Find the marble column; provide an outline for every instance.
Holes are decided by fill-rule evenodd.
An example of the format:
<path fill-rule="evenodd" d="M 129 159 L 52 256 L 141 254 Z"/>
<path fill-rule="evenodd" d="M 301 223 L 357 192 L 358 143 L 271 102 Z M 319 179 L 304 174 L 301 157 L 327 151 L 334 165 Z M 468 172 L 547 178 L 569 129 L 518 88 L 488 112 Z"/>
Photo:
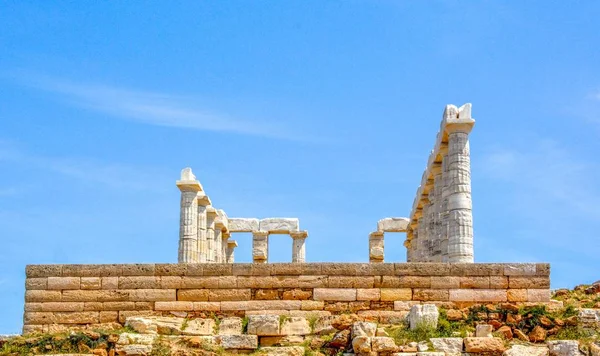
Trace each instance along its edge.
<path fill-rule="evenodd" d="M 269 232 L 265 231 L 253 231 L 252 234 L 253 238 L 252 242 L 253 248 L 252 252 L 253 256 L 253 263 L 268 263 L 268 240 Z"/>
<path fill-rule="evenodd" d="M 369 263 L 384 263 L 384 232 L 377 231 L 369 234 Z"/>
<path fill-rule="evenodd" d="M 442 183 L 442 173 L 441 163 L 434 163 L 431 168 L 431 173 L 433 177 L 433 187 L 430 191 L 429 200 L 433 202 L 431 210 L 430 238 L 433 246 L 431 262 L 441 262 L 442 256 L 440 233 L 441 224 L 440 219 Z"/>
<path fill-rule="evenodd" d="M 179 238 L 178 263 L 194 263 L 198 262 L 198 242 L 197 237 L 198 223 L 197 218 L 198 210 L 197 193 L 203 189 L 198 181 L 197 181 L 190 168 L 185 168 L 181 173 L 181 179 L 176 182 L 177 186 L 181 190 L 180 211 L 180 229 Z"/>
<path fill-rule="evenodd" d="M 222 255 L 221 263 L 231 263 L 233 262 L 228 262 L 228 257 L 229 239 L 231 235 L 229 231 L 223 231 L 221 236 L 222 240 L 221 244 L 222 248 L 221 257 Z"/>
<path fill-rule="evenodd" d="M 440 226 L 439 235 L 441 254 L 441 262 L 445 263 L 449 262 L 448 249 L 448 230 L 449 222 L 448 199 L 449 192 L 448 187 L 449 178 L 448 174 L 448 160 L 447 156 L 448 148 L 447 144 L 443 144 L 440 148 L 439 152 L 442 157 L 442 179 L 441 186 L 440 209 L 440 216 L 439 214 Z"/>
<path fill-rule="evenodd" d="M 448 250 L 449 262 L 463 262 L 470 263 L 474 262 L 473 247 L 473 235 L 471 189 L 470 164 L 470 154 L 468 136 L 475 122 L 470 116 L 470 105 L 466 108 L 460 107 L 457 120 L 447 120 L 445 129 L 448 134 L 448 208 L 449 215 L 448 238 Z"/>
<path fill-rule="evenodd" d="M 206 252 L 207 250 L 206 259 L 206 263 L 216 263 L 215 256 L 215 221 L 217 213 L 215 209 L 211 206 L 209 206 L 206 211 L 207 215 L 207 219 L 206 242 Z"/>
<path fill-rule="evenodd" d="M 208 254 L 207 249 L 207 208 L 211 203 L 209 198 L 206 195 L 198 193 L 198 262 L 202 263 L 206 263 Z"/>
<path fill-rule="evenodd" d="M 290 235 L 293 240 L 292 251 L 292 263 L 304 263 L 306 259 L 305 245 L 305 241 L 308 235 L 307 231 L 299 231 L 297 232 L 290 232 Z"/>
<path fill-rule="evenodd" d="M 226 246 L 227 246 L 226 255 L 226 263 L 234 263 L 234 251 L 237 246 L 238 246 L 237 241 L 233 240 L 228 240 Z"/>

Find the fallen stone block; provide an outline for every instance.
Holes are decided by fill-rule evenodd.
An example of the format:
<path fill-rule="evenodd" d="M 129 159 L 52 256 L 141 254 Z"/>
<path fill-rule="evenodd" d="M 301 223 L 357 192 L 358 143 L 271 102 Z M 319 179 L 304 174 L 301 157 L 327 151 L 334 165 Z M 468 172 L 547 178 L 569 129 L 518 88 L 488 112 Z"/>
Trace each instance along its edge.
<path fill-rule="evenodd" d="M 503 354 L 503 356 L 549 356 L 549 351 L 546 346 L 532 346 L 516 345 L 512 345 L 510 349 L 506 350 Z"/>
<path fill-rule="evenodd" d="M 465 351 L 472 353 L 482 353 L 486 352 L 493 353 L 501 353 L 505 351 L 505 347 L 502 339 L 494 337 L 468 337 L 464 339 Z"/>
<path fill-rule="evenodd" d="M 439 312 L 436 306 L 432 304 L 424 304 L 422 305 L 416 305 L 412 306 L 409 315 L 409 319 L 410 329 L 414 330 L 415 329 L 420 327 L 437 329 L 437 327 L 439 316 Z"/>
<path fill-rule="evenodd" d="M 311 334 L 311 329 L 309 323 L 306 318 L 300 317 L 286 317 L 281 326 L 280 335 L 307 335 Z"/>
<path fill-rule="evenodd" d="M 259 354 L 263 354 L 271 356 L 304 356 L 305 352 L 304 348 L 300 346 L 290 346 L 286 347 L 262 347 L 259 352 Z"/>
<path fill-rule="evenodd" d="M 253 350 L 258 348 L 258 336 L 254 335 L 219 335 L 217 338 L 217 343 L 226 350 L 230 349 L 247 350 Z"/>
<path fill-rule="evenodd" d="M 431 338 L 430 340 L 435 350 L 447 353 L 447 354 L 452 355 L 456 354 L 459 355 L 462 353 L 463 347 L 463 339 L 459 337 L 449 337 L 447 338 Z"/>
<path fill-rule="evenodd" d="M 248 318 L 248 334 L 256 335 L 261 336 L 276 336 L 280 335 L 280 319 L 279 315 L 249 315 Z"/>
<path fill-rule="evenodd" d="M 579 351 L 579 345 L 578 341 L 574 340 L 555 340 L 549 341 L 547 343 L 549 350 L 549 356 L 579 356 L 584 354 Z"/>
<path fill-rule="evenodd" d="M 394 339 L 390 337 L 372 337 L 371 339 L 371 343 L 372 351 L 375 352 L 392 352 L 397 350 L 398 348 L 394 341 Z"/>
<path fill-rule="evenodd" d="M 366 322 L 358 321 L 360 322 L 355 322 L 352 327 L 352 337 L 354 338 L 363 336 L 368 337 L 375 337 L 375 334 L 377 329 L 377 325 L 376 323 Z"/>
<path fill-rule="evenodd" d="M 243 330 L 243 326 L 242 319 L 238 317 L 228 317 L 221 320 L 219 327 L 218 333 L 221 335 L 238 335 L 242 334 Z"/>

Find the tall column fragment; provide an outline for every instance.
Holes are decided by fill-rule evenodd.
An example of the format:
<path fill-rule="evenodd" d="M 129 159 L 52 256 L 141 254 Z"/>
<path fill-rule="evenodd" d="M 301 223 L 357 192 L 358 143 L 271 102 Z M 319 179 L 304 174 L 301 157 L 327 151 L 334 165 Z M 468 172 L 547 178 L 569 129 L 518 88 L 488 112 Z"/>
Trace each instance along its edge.
<path fill-rule="evenodd" d="M 298 232 L 290 232 L 290 235 L 293 240 L 292 251 L 292 263 L 304 263 L 306 258 L 305 253 L 305 241 L 308 235 L 307 231 L 300 231 Z"/>
<path fill-rule="evenodd" d="M 184 168 L 181 173 L 181 179 L 176 182 L 177 187 L 181 190 L 180 213 L 180 229 L 179 240 L 178 263 L 194 263 L 198 262 L 198 208 L 197 193 L 203 189 L 193 174 L 191 168 Z"/>
<path fill-rule="evenodd" d="M 268 240 L 269 232 L 263 231 L 252 231 L 253 241 L 252 239 L 253 245 L 252 253 L 253 255 L 253 263 L 268 263 Z"/>
<path fill-rule="evenodd" d="M 234 263 L 234 251 L 235 249 L 238 245 L 236 241 L 234 240 L 228 240 L 226 246 L 227 246 L 226 257 L 226 263 Z"/>
<path fill-rule="evenodd" d="M 216 210 L 210 205 L 207 209 L 207 219 L 206 242 L 206 263 L 216 263 L 215 255 L 216 257 L 215 250 L 215 226 Z"/>

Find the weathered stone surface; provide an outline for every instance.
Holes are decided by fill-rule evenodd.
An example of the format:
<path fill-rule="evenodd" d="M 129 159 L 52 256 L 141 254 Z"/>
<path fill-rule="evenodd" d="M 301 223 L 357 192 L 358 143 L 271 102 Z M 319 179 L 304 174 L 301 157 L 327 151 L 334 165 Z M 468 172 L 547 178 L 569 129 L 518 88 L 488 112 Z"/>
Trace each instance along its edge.
<path fill-rule="evenodd" d="M 388 217 L 390 218 L 385 218 L 378 221 L 377 226 L 377 231 L 384 232 L 405 232 L 408 226 L 409 222 L 409 218 L 399 217 Z"/>
<path fill-rule="evenodd" d="M 352 338 L 361 337 L 363 336 L 368 337 L 374 337 L 377 329 L 377 324 L 375 323 L 369 322 L 365 322 L 359 321 L 361 322 L 355 322 L 352 326 Z"/>
<path fill-rule="evenodd" d="M 229 349 L 252 350 L 258 348 L 258 336 L 254 335 L 220 335 L 217 337 L 217 341 L 225 350 Z"/>
<path fill-rule="evenodd" d="M 268 232 L 273 234 L 294 232 L 299 231 L 299 220 L 295 218 L 268 218 L 260 220 L 259 225 L 259 230 L 261 231 Z"/>
<path fill-rule="evenodd" d="M 313 299 L 317 301 L 356 301 L 357 295 L 356 289 L 349 288 L 345 289 L 327 288 L 315 288 L 313 292 Z"/>
<path fill-rule="evenodd" d="M 502 339 L 494 337 L 468 337 L 464 339 L 465 351 L 475 353 L 479 352 L 480 353 L 488 352 L 492 353 L 494 352 L 498 353 L 498 352 L 502 353 L 505 349 Z"/>
<path fill-rule="evenodd" d="M 305 353 L 305 349 L 300 346 L 288 346 L 284 347 L 262 347 L 260 350 L 260 354 L 265 354 L 271 356 L 303 356 Z"/>
<path fill-rule="evenodd" d="M 299 345 L 304 342 L 304 337 L 298 336 L 289 335 L 287 336 L 263 336 L 259 338 L 259 342 L 261 347 L 278 346 L 288 346 Z"/>
<path fill-rule="evenodd" d="M 377 336 L 371 338 L 371 343 L 372 351 L 377 352 L 392 352 L 397 350 L 398 348 L 395 343 L 393 338 L 389 337 L 377 337 Z"/>
<path fill-rule="evenodd" d="M 408 301 L 412 299 L 412 289 L 408 288 L 382 288 L 380 291 L 380 301 Z"/>
<path fill-rule="evenodd" d="M 311 329 L 309 323 L 306 318 L 300 317 L 286 317 L 281 326 L 280 335 L 306 335 L 311 334 Z"/>
<path fill-rule="evenodd" d="M 533 328 L 533 329 L 528 335 L 530 341 L 533 342 L 542 342 L 546 339 L 547 335 L 547 331 L 542 327 L 538 325 Z"/>
<path fill-rule="evenodd" d="M 212 335 L 216 334 L 216 324 L 214 319 L 204 318 L 198 318 L 196 319 L 191 319 L 186 322 L 185 321 L 181 327 L 181 334 L 186 335 L 195 335 L 199 336 L 208 335 Z M 219 327 L 220 330 L 220 324 Z"/>
<path fill-rule="evenodd" d="M 221 320 L 219 327 L 218 333 L 221 335 L 238 335 L 242 334 L 243 326 L 242 319 L 238 317 L 226 317 Z"/>
<path fill-rule="evenodd" d="M 532 346 L 516 345 L 512 345 L 510 349 L 506 350 L 503 354 L 503 356 L 548 356 L 549 352 L 548 348 L 544 346 Z"/>
<path fill-rule="evenodd" d="M 183 318 L 173 317 L 128 317 L 126 320 L 125 325 L 133 328 L 136 332 L 146 334 L 152 334 L 173 335 L 180 334 L 183 326 L 184 320 Z"/>
<path fill-rule="evenodd" d="M 363 353 L 370 353 L 372 349 L 371 348 L 371 338 L 366 336 L 358 336 L 353 338 L 352 343 L 353 348 L 354 352 L 358 354 Z"/>
<path fill-rule="evenodd" d="M 435 350 L 439 351 L 444 352 L 451 355 L 456 354 L 460 355 L 462 351 L 463 347 L 463 339 L 459 337 L 450 337 L 448 338 L 431 338 L 430 340 Z"/>
<path fill-rule="evenodd" d="M 590 356 L 600 356 L 600 343 L 599 343 L 593 342 L 595 343 L 590 344 Z M 600 284 L 599 282 L 598 284 Z"/>
<path fill-rule="evenodd" d="M 263 336 L 275 336 L 280 335 L 280 317 L 277 315 L 251 315 L 248 317 L 248 321 L 247 330 L 248 334 Z"/>
<path fill-rule="evenodd" d="M 341 331 L 336 333 L 329 343 L 328 342 L 327 347 L 336 348 L 344 348 L 348 345 L 350 338 L 350 330 L 343 330 Z"/>
<path fill-rule="evenodd" d="M 437 328 L 438 321 L 439 317 L 439 312 L 436 306 L 432 304 L 424 304 L 422 305 L 414 305 L 411 309 L 409 315 L 409 323 L 411 329 L 415 329 L 419 327 L 432 328 Z"/>
<path fill-rule="evenodd" d="M 578 341 L 574 340 L 556 340 L 552 341 L 548 341 L 547 343 L 549 350 L 549 356 L 579 356 L 584 354 L 579 351 L 579 346 Z"/>
<path fill-rule="evenodd" d="M 493 329 L 492 325 L 484 324 L 477 324 L 476 327 L 475 336 L 478 337 L 493 337 L 492 334 Z"/>
<path fill-rule="evenodd" d="M 259 230 L 259 220 L 252 218 L 228 218 L 228 227 L 230 232 L 251 232 Z"/>

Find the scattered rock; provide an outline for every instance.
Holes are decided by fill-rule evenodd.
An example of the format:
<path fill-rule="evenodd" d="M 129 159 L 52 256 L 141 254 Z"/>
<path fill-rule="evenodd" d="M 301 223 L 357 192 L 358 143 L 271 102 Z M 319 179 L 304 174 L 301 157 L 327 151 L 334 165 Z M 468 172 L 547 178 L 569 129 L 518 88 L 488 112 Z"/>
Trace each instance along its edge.
<path fill-rule="evenodd" d="M 305 350 L 302 346 L 289 346 L 287 347 L 262 347 L 259 352 L 271 356 L 304 356 Z"/>
<path fill-rule="evenodd" d="M 350 328 L 355 322 L 359 321 L 359 317 L 355 314 L 342 314 L 332 319 L 331 324 L 334 328 L 338 330 L 342 330 Z"/>
<path fill-rule="evenodd" d="M 435 305 L 431 304 L 423 304 L 421 305 L 416 305 L 412 306 L 409 315 L 409 319 L 410 329 L 414 330 L 418 327 L 433 328 L 433 329 L 437 328 L 438 321 L 439 317 L 439 313 L 438 309 Z"/>
<path fill-rule="evenodd" d="M 513 333 L 518 339 L 522 341 L 529 342 L 529 338 L 524 332 L 519 329 L 514 329 Z"/>
<path fill-rule="evenodd" d="M 355 353 L 367 353 L 371 352 L 371 338 L 366 336 L 358 336 L 353 338 L 352 343 L 353 349 Z"/>
<path fill-rule="evenodd" d="M 481 353 L 485 352 L 496 353 L 500 353 L 505 351 L 504 343 L 500 338 L 492 337 L 468 337 L 464 339 L 464 343 L 466 352 L 473 353 Z"/>
<path fill-rule="evenodd" d="M 250 315 L 248 318 L 248 334 L 263 336 L 276 336 L 280 334 L 280 317 L 277 315 Z"/>
<path fill-rule="evenodd" d="M 281 327 L 280 334 L 283 335 L 306 335 L 311 334 L 311 329 L 309 323 L 306 318 L 300 317 L 290 317 L 286 318 Z"/>
<path fill-rule="evenodd" d="M 579 346 L 577 341 L 573 340 L 557 340 L 553 341 L 548 341 L 547 344 L 549 348 L 549 356 L 579 356 L 583 354 L 579 350 Z"/>
<path fill-rule="evenodd" d="M 548 356 L 549 352 L 548 348 L 544 346 L 532 346 L 516 345 L 512 345 L 510 349 L 506 350 L 503 354 L 503 356 Z"/>
<path fill-rule="evenodd" d="M 454 353 L 459 354 L 462 352 L 463 346 L 463 338 L 431 338 L 430 340 L 435 350 L 444 352 L 450 354 Z"/>
<path fill-rule="evenodd" d="M 475 336 L 478 337 L 493 337 L 492 334 L 493 329 L 491 325 L 485 324 L 477 324 L 476 327 Z"/>
<path fill-rule="evenodd" d="M 454 309 L 449 309 L 451 310 L 447 310 L 446 315 L 448 320 L 451 321 L 459 321 L 464 319 L 464 315 L 461 311 Z"/>
<path fill-rule="evenodd" d="M 362 336 L 370 337 L 374 337 L 377 328 L 377 324 L 369 322 L 357 322 L 353 324 L 352 331 L 352 337 L 354 338 Z"/>
<path fill-rule="evenodd" d="M 546 339 L 547 335 L 547 331 L 543 328 L 538 325 L 533 328 L 533 330 L 528 334 L 529 338 L 529 341 L 534 342 L 542 342 Z"/>
<path fill-rule="evenodd" d="M 335 334 L 331 341 L 328 343 L 328 347 L 335 348 L 344 348 L 348 345 L 350 337 L 350 330 L 343 330 Z"/>
<path fill-rule="evenodd" d="M 497 331 L 501 336 L 507 340 L 512 340 L 513 338 L 513 333 L 510 327 L 506 325 L 500 327 Z"/>
<path fill-rule="evenodd" d="M 214 319 L 207 319 L 199 318 L 190 320 L 182 326 L 182 334 L 187 335 L 211 335 L 215 334 L 216 328 L 216 324 Z"/>
<path fill-rule="evenodd" d="M 397 350 L 397 347 L 394 341 L 391 337 L 373 337 L 371 339 L 372 351 L 377 352 L 392 352 Z"/>
<path fill-rule="evenodd" d="M 258 336 L 254 335 L 221 335 L 217 337 L 218 343 L 225 349 L 240 349 L 253 350 L 258 348 Z"/>

